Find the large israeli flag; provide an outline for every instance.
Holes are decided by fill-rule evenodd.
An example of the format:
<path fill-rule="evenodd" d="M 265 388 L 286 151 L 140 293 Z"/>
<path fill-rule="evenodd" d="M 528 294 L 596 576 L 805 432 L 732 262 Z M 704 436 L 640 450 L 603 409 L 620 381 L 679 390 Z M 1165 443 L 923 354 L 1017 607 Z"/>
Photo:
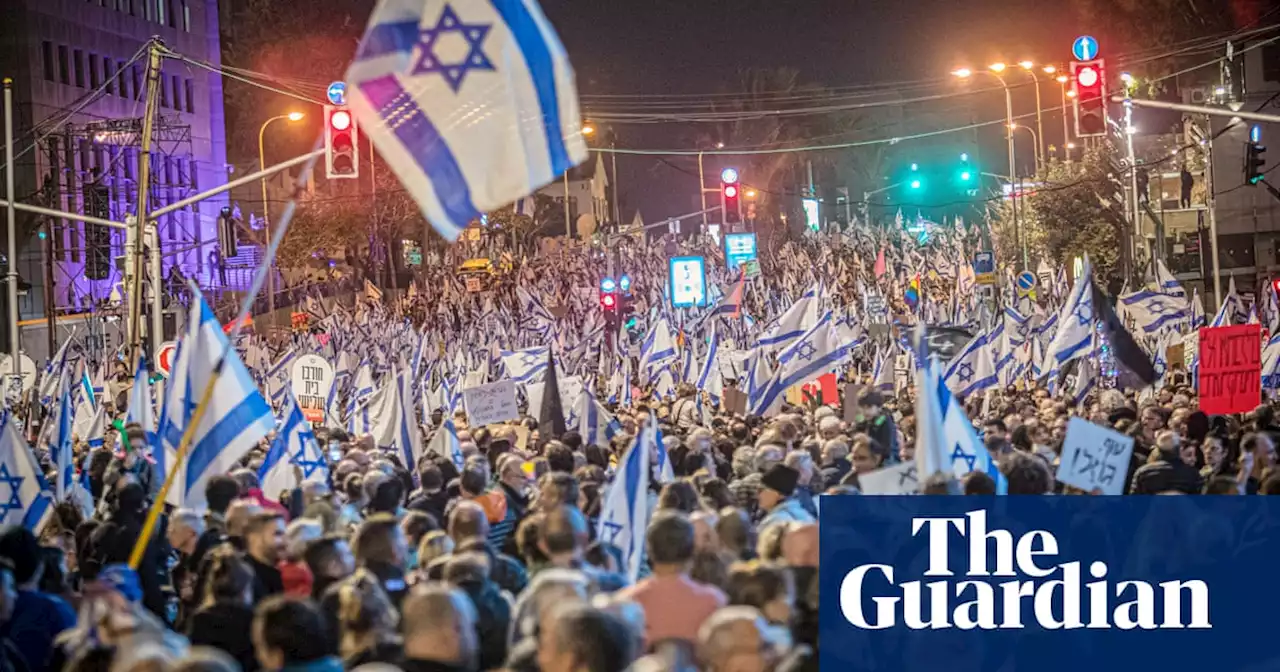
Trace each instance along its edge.
<path fill-rule="evenodd" d="M 284 491 L 300 487 L 295 468 L 300 472 L 303 481 L 326 482 L 328 477 L 328 464 L 314 435 L 304 417 L 291 390 L 286 390 L 278 430 L 258 473 L 263 492 L 270 497 L 275 497 Z"/>
<path fill-rule="evenodd" d="M 617 546 L 622 551 L 623 561 L 630 580 L 634 583 L 638 578 L 644 551 L 645 535 L 649 518 L 648 494 L 650 467 L 650 455 L 656 452 L 659 444 L 657 420 L 651 414 L 632 445 L 618 462 L 616 475 L 605 496 L 598 524 L 597 538 Z"/>
<path fill-rule="evenodd" d="M 961 405 L 944 381 L 939 364 L 922 352 L 917 352 L 917 395 L 916 403 L 917 433 L 915 455 L 918 477 L 922 483 L 931 476 L 940 473 L 959 479 L 974 470 L 988 473 L 996 482 L 997 494 L 1007 494 L 1007 484 L 964 411 Z"/>
<path fill-rule="evenodd" d="M 571 416 L 577 421 L 569 424 L 582 436 L 584 444 L 595 444 L 601 446 L 609 446 L 609 441 L 621 431 L 621 424 L 595 397 L 585 386 L 572 408 Z"/>
<path fill-rule="evenodd" d="M 820 320 L 821 287 L 818 283 L 805 291 L 799 299 L 788 308 L 759 340 L 759 345 L 773 349 L 784 348 L 803 336 Z"/>
<path fill-rule="evenodd" d="M 508 376 L 517 382 L 529 382 L 533 380 L 546 369 L 548 362 L 547 352 L 549 348 L 544 346 L 514 351 L 501 351 L 501 358 Z"/>
<path fill-rule="evenodd" d="M 1191 308 L 1185 297 L 1146 290 L 1118 296 L 1118 305 L 1126 316 L 1132 319 L 1137 326 L 1146 334 L 1156 334 L 1167 328 L 1173 328 L 1189 320 L 1191 316 Z"/>
<path fill-rule="evenodd" d="M 465 459 L 461 451 L 459 438 L 452 418 L 446 416 L 441 426 L 425 447 L 425 454 L 435 454 L 452 462 L 459 471 L 464 467 Z"/>
<path fill-rule="evenodd" d="M 656 372 L 663 364 L 676 360 L 676 343 L 671 331 L 668 320 L 664 317 L 660 317 L 651 328 L 642 343 L 639 361 L 639 372 L 643 383 L 656 376 Z"/>
<path fill-rule="evenodd" d="M 958 395 L 966 396 L 983 391 L 999 384 L 996 368 L 997 342 L 1003 334 L 1003 327 L 998 326 L 973 338 L 949 364 L 942 377 L 945 384 Z"/>
<path fill-rule="evenodd" d="M 146 371 L 146 365 L 145 356 L 140 356 L 133 384 L 130 393 L 126 418 L 127 423 L 137 423 L 144 431 L 149 445 L 154 445 L 156 426 L 150 388 Z"/>
<path fill-rule="evenodd" d="M 1049 377 L 1048 388 L 1051 393 L 1056 392 L 1057 380 L 1063 366 L 1068 362 L 1085 354 L 1091 344 L 1095 325 L 1095 315 L 1092 295 L 1091 264 L 1086 254 L 1084 262 L 1084 270 L 1058 315 L 1057 328 L 1045 352 L 1047 363 L 1043 368 L 1047 368 Z"/>
<path fill-rule="evenodd" d="M 32 531 L 38 531 L 53 512 L 53 494 L 30 448 L 22 438 L 13 421 L 14 415 L 6 412 L 0 420 L 0 494 L 0 525 L 20 525 Z"/>
<path fill-rule="evenodd" d="M 225 357 L 206 410 L 193 432 L 186 460 L 175 467 L 178 471 L 174 487 L 169 490 L 167 501 L 176 506 L 199 508 L 205 504 L 205 482 L 214 475 L 228 473 L 275 425 L 270 409 L 210 308 L 196 287 L 191 287 L 197 300 L 192 302 L 185 333 L 166 388 L 166 397 L 156 440 L 165 454 L 165 463 L 172 466 L 184 432 L 193 421 L 195 411 L 209 382 L 214 379 L 218 362 Z"/>
<path fill-rule="evenodd" d="M 714 324 L 711 325 L 709 339 L 709 345 L 706 356 L 696 381 L 696 386 L 698 390 L 708 393 L 717 403 L 723 394 L 723 380 L 719 368 L 718 358 L 720 346 L 719 334 Z"/>
<path fill-rule="evenodd" d="M 440 235 L 453 242 L 472 219 L 530 194 L 587 158 L 573 72 L 558 37 L 534 0 L 380 0 L 344 79 L 349 85 L 349 102 L 362 128 Z"/>
<path fill-rule="evenodd" d="M 296 351 L 291 348 L 280 356 L 274 364 L 267 370 L 267 384 L 270 400 L 274 405 L 282 402 L 285 392 L 291 385 L 292 366 L 296 357 Z"/>
<path fill-rule="evenodd" d="M 54 489 L 55 500 L 60 502 L 65 500 L 69 494 L 74 481 L 73 432 L 73 419 L 74 411 L 68 386 L 63 384 L 57 419 L 50 447 L 50 451 L 56 470 Z"/>
<path fill-rule="evenodd" d="M 781 351 L 778 356 L 779 365 L 763 394 L 750 403 L 751 412 L 756 415 L 768 415 L 777 410 L 787 389 L 794 385 L 801 384 L 835 369 L 847 360 L 857 344 L 842 341 L 833 323 L 831 313 L 827 313 L 808 332 Z"/>

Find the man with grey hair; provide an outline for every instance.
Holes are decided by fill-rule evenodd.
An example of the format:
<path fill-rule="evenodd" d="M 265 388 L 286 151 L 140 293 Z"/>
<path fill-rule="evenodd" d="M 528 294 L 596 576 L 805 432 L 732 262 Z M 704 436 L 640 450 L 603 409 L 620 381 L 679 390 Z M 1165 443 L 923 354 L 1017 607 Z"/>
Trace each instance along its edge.
<path fill-rule="evenodd" d="M 751 471 L 728 486 L 733 496 L 737 505 L 754 515 L 757 505 L 758 494 L 761 487 L 761 479 L 764 473 L 784 460 L 784 452 L 782 446 L 776 443 L 759 443 L 751 457 Z M 771 432 L 773 439 L 780 439 L 779 435 L 775 432 Z M 737 457 L 735 453 L 735 472 L 736 470 Z"/>
<path fill-rule="evenodd" d="M 171 547 L 178 552 L 179 558 L 171 573 L 172 584 L 179 597 L 180 607 L 179 618 L 184 618 L 198 608 L 201 597 L 198 587 L 198 571 L 201 563 L 208 551 L 226 541 L 224 536 L 218 529 L 207 529 L 204 516 L 192 509 L 183 508 L 175 511 L 170 515 L 166 537 Z"/>
<path fill-rule="evenodd" d="M 769 630 L 768 623 L 758 609 L 748 606 L 731 606 L 719 610 L 704 622 L 698 633 L 697 656 L 701 669 L 707 672 L 761 672 L 774 669 L 779 657 L 778 652 L 766 634 Z"/>
<path fill-rule="evenodd" d="M 852 468 L 852 464 L 849 459 L 850 449 L 848 441 L 842 437 L 827 440 L 823 445 L 821 457 L 822 461 L 821 471 L 826 488 L 840 483 Z"/>
<path fill-rule="evenodd" d="M 539 633 L 538 667 L 541 672 L 624 672 L 637 657 L 638 649 L 635 636 L 626 622 L 616 614 L 584 604 L 573 604 L 557 609 Z"/>
<path fill-rule="evenodd" d="M 405 599 L 401 608 L 401 626 L 405 659 L 400 664 L 400 668 L 408 672 L 471 672 L 477 661 L 476 610 L 470 599 L 462 591 L 435 583 L 426 583 L 414 588 Z"/>
<path fill-rule="evenodd" d="M 1194 466 L 1184 462 L 1180 457 L 1181 439 L 1177 433 L 1169 430 L 1162 430 L 1156 433 L 1154 449 L 1156 453 L 1155 460 L 1142 466 L 1134 473 L 1131 483 L 1131 494 L 1158 494 L 1171 491 L 1189 494 L 1196 494 L 1200 492 L 1202 484 L 1201 476 Z"/>

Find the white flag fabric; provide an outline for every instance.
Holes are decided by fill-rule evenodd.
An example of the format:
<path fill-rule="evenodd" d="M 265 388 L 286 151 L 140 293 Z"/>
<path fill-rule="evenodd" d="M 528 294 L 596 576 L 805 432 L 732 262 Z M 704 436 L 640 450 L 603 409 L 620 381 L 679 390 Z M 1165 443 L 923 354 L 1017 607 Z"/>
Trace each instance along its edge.
<path fill-rule="evenodd" d="M 759 345 L 775 349 L 784 348 L 800 338 L 816 324 L 820 317 L 820 299 L 821 287 L 816 284 L 808 289 L 766 332 L 759 340 Z"/>
<path fill-rule="evenodd" d="M 209 382 L 213 379 L 217 362 L 225 354 L 223 368 L 214 385 L 207 409 L 193 433 L 186 460 L 179 466 L 175 486 L 170 489 L 167 500 L 174 505 L 199 509 L 205 504 L 205 483 L 212 475 L 228 473 L 275 425 L 270 409 L 199 290 L 193 286 L 192 291 L 196 300 L 192 302 L 185 333 L 166 388 L 166 398 L 157 433 L 157 442 L 164 452 L 165 463 L 173 468 L 170 456 L 175 456 L 185 430 L 194 419 L 194 413 Z"/>
<path fill-rule="evenodd" d="M 53 498 L 52 493 L 31 449 L 22 438 L 13 421 L 14 415 L 6 412 L 0 422 L 0 487 L 4 487 L 8 494 L 8 498 L 0 498 L 0 525 L 20 525 L 34 532 L 39 530 L 53 513 Z"/>
<path fill-rule="evenodd" d="M 719 333 L 713 322 L 710 328 L 709 344 L 706 356 L 696 382 L 697 389 L 707 393 L 718 403 L 720 398 L 723 394 L 723 380 L 719 368 L 718 357 L 720 345 Z"/>
<path fill-rule="evenodd" d="M 283 399 L 285 391 L 289 389 L 291 385 L 292 366 L 296 357 L 295 350 L 289 349 L 267 370 L 267 383 L 269 398 L 273 404 L 279 404 Z"/>
<path fill-rule="evenodd" d="M 917 433 L 915 456 L 918 477 L 921 482 L 938 473 L 958 479 L 972 471 L 985 471 L 996 481 L 996 494 L 1007 494 L 1007 485 L 959 402 L 942 379 L 941 368 L 937 363 L 918 351 L 917 356 L 916 384 L 918 393 L 916 401 Z"/>
<path fill-rule="evenodd" d="M 604 499 L 598 524 L 597 538 L 617 546 L 622 552 L 624 566 L 631 582 L 635 582 L 638 578 L 644 551 L 645 536 L 649 517 L 648 497 L 650 466 L 650 455 L 657 450 L 658 440 L 657 420 L 651 413 L 636 439 L 618 463 L 617 471 Z"/>
<path fill-rule="evenodd" d="M 143 430 L 147 438 L 148 444 L 154 446 L 154 442 L 156 426 L 149 382 L 147 377 L 145 356 L 140 356 L 129 398 L 126 419 L 127 423 L 137 423 Z"/>
<path fill-rule="evenodd" d="M 559 39 L 534 0 L 381 0 L 376 6 L 345 79 L 349 86 L 349 102 L 361 127 L 441 236 L 453 242 L 470 221 L 534 192 L 588 157 L 572 68 Z"/>
<path fill-rule="evenodd" d="M 70 400 L 70 390 L 63 384 L 57 419 L 50 447 L 50 453 L 56 469 L 54 488 L 54 499 L 60 502 L 66 500 L 72 486 L 74 477 L 74 467 L 72 425 L 74 408 Z"/>
<path fill-rule="evenodd" d="M 766 387 L 766 391 L 751 404 L 751 413 L 758 415 L 768 415 L 780 407 L 785 391 L 792 386 L 804 383 L 835 369 L 849 359 L 857 343 L 842 341 L 833 323 L 832 314 L 827 313 L 811 329 L 778 354 L 778 368 Z"/>
<path fill-rule="evenodd" d="M 301 472 L 303 481 L 326 482 L 328 475 L 328 464 L 314 435 L 304 417 L 291 390 L 285 392 L 278 430 L 258 473 L 263 493 L 272 498 L 278 497 L 280 493 L 300 486 L 294 467 Z"/>
<path fill-rule="evenodd" d="M 1052 339 L 1045 350 L 1046 363 L 1043 368 L 1047 369 L 1049 377 L 1048 388 L 1052 394 L 1057 391 L 1057 380 L 1063 366 L 1068 362 L 1085 354 L 1092 341 L 1095 322 L 1095 315 L 1092 298 L 1091 264 L 1086 254 L 1083 272 L 1072 289 L 1071 293 L 1058 315 L 1057 328 Z"/>
<path fill-rule="evenodd" d="M 461 451 L 460 444 L 452 418 L 447 417 L 425 448 L 425 454 L 435 454 L 452 462 L 459 471 L 463 469 L 465 461 Z"/>
<path fill-rule="evenodd" d="M 1147 290 L 1143 290 L 1118 297 L 1118 307 L 1122 309 L 1125 315 L 1133 319 L 1137 326 L 1146 334 L 1157 334 L 1163 329 L 1177 327 L 1191 318 L 1191 307 L 1184 295 L 1180 296 Z"/>

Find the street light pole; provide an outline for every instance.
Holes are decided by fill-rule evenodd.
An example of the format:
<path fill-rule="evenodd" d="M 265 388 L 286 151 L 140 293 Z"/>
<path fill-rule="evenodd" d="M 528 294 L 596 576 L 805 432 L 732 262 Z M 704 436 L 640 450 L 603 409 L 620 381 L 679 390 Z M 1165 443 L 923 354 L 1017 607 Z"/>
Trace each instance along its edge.
<path fill-rule="evenodd" d="M 291 112 L 286 114 L 272 117 L 266 120 L 260 127 L 259 144 L 260 171 L 265 171 L 265 150 L 264 145 L 265 131 L 268 125 L 277 120 L 286 119 L 292 122 L 300 121 L 304 115 L 299 112 Z M 266 236 L 270 240 L 271 230 L 269 216 L 269 207 L 267 195 L 266 175 L 260 179 L 261 186 L 264 229 Z M 274 271 L 268 270 L 267 276 L 268 284 L 268 314 L 274 314 L 275 308 L 275 296 L 276 292 Z M 221 263 L 225 264 L 227 260 L 223 259 Z"/>
<path fill-rule="evenodd" d="M 3 78 L 4 116 L 6 216 L 7 230 L 7 277 L 8 321 L 10 332 L 10 354 L 13 375 L 20 375 L 19 353 L 20 349 L 17 291 L 18 272 L 16 265 L 16 236 L 14 178 L 14 155 L 12 78 Z M 49 292 L 53 288 L 46 286 L 45 291 Z"/>
<path fill-rule="evenodd" d="M 1068 163 L 1071 159 L 1070 154 L 1071 145 L 1067 115 L 1068 101 L 1068 97 L 1066 84 L 1069 79 L 1064 75 L 1060 75 L 1055 79 L 1060 83 L 1062 104 L 1061 111 L 1063 126 L 1063 137 L 1064 155 Z"/>
<path fill-rule="evenodd" d="M 1038 137 L 1037 144 L 1040 166 L 1043 168 L 1045 152 L 1043 141 L 1045 137 L 1043 127 L 1040 81 L 1034 69 L 1034 63 L 1028 60 L 1024 60 L 1018 64 L 1030 75 L 1034 82 L 1036 106 L 1037 136 Z"/>
<path fill-rule="evenodd" d="M 1010 132 L 1018 129 L 1025 130 L 1032 135 L 1033 143 L 1033 154 L 1036 155 L 1036 160 L 1039 165 L 1043 165 L 1044 157 L 1038 153 L 1037 148 L 1040 147 L 1040 139 L 1036 132 L 1028 126 L 1018 126 L 1015 123 Z"/>
<path fill-rule="evenodd" d="M 1005 125 L 1007 137 L 1008 173 L 1011 177 L 1015 174 L 1015 160 L 1012 127 L 1014 123 L 1013 117 L 1011 92 L 1006 81 L 999 73 L 1007 67 L 1002 63 L 994 63 L 988 69 L 975 71 L 968 68 L 960 68 L 953 71 L 953 75 L 964 80 L 975 74 L 986 74 L 993 77 L 999 81 L 1004 89 L 1006 106 L 1006 116 Z"/>

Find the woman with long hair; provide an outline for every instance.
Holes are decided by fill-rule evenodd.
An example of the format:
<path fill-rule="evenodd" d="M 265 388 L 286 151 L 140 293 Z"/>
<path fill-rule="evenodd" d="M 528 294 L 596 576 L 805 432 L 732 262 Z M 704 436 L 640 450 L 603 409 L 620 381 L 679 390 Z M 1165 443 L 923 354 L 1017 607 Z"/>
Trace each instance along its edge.
<path fill-rule="evenodd" d="M 340 584 L 338 589 L 337 622 L 339 630 L 339 655 L 343 658 L 346 669 L 352 669 L 368 663 L 395 663 L 403 656 L 401 641 L 397 633 L 398 613 L 375 575 L 363 570 L 359 570 Z"/>
<path fill-rule="evenodd" d="M 211 551 L 206 561 L 208 565 L 204 603 L 189 619 L 186 633 L 192 645 L 207 645 L 223 650 L 237 660 L 245 672 L 259 669 L 248 626 L 253 621 L 252 595 L 253 571 L 240 554 L 227 544 Z"/>

